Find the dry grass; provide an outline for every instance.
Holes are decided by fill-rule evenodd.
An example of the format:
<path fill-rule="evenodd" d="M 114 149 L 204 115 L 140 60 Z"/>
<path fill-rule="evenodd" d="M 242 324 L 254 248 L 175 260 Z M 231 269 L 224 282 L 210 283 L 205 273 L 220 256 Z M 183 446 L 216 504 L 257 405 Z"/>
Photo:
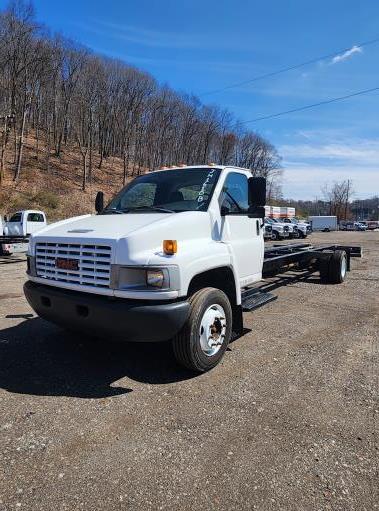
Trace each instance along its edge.
<path fill-rule="evenodd" d="M 100 159 L 97 154 L 93 154 L 93 171 L 92 182 L 88 183 L 86 192 L 82 192 L 82 167 L 80 154 L 77 148 L 64 147 L 60 158 L 50 155 L 50 172 L 46 171 L 46 153 L 42 143 L 42 149 L 36 150 L 36 142 L 33 136 L 29 135 L 26 140 L 20 178 L 17 183 L 13 181 L 14 164 L 13 160 L 12 141 L 8 144 L 8 151 L 6 155 L 6 165 L 3 185 L 0 191 L 0 212 L 8 214 L 20 209 L 36 208 L 46 211 L 49 220 L 56 220 L 81 214 L 94 212 L 94 202 L 97 191 L 102 190 L 105 194 L 106 202 L 122 187 L 123 171 L 123 164 L 121 159 L 112 157 L 103 160 L 102 167 L 98 169 Z"/>

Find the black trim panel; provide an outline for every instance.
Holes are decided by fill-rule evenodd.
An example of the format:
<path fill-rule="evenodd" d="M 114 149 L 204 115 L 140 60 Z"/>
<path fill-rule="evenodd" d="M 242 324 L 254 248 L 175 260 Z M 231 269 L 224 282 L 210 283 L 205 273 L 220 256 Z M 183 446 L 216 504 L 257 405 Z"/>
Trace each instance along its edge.
<path fill-rule="evenodd" d="M 28 280 L 24 285 L 24 293 L 30 305 L 40 317 L 69 329 L 81 331 L 109 340 L 114 339 L 132 342 L 146 342 L 164 341 L 173 337 L 183 326 L 188 316 L 190 304 L 186 301 L 156 302 L 145 300 L 131 300 L 79 292 L 38 284 Z"/>

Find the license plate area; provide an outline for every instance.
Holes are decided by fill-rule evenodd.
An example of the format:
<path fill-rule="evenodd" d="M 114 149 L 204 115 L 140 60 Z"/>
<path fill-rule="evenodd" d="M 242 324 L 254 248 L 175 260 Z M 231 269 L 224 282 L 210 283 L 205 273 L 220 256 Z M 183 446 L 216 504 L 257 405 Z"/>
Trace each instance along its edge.
<path fill-rule="evenodd" d="M 55 265 L 57 269 L 60 269 L 68 271 L 78 271 L 79 269 L 79 261 L 75 259 L 59 258 L 58 257 L 55 261 Z"/>

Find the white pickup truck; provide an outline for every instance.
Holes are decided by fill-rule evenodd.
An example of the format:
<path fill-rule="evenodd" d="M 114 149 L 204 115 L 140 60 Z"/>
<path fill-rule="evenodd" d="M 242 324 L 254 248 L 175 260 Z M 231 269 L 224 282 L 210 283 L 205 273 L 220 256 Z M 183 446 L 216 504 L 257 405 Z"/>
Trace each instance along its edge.
<path fill-rule="evenodd" d="M 281 253 L 277 246 L 264 251 L 263 225 L 266 184 L 264 178 L 252 178 L 249 170 L 233 167 L 207 165 L 150 172 L 133 180 L 104 208 L 103 195 L 99 192 L 96 202 L 97 215 L 86 215 L 52 224 L 31 237 L 28 255 L 28 280 L 23 289 L 31 306 L 41 317 L 73 330 L 84 331 L 109 339 L 119 339 L 127 341 L 162 341 L 172 339 L 175 356 L 182 365 L 199 372 L 209 370 L 220 361 L 232 336 L 243 334 L 243 310 L 251 310 L 274 299 L 274 295 L 260 291 L 254 285 L 261 280 L 264 272 L 270 273 L 293 262 L 319 269 L 325 282 L 342 282 L 349 267 L 351 255 L 356 255 L 358 247 L 323 247 L 319 249 L 286 245 Z"/>
<path fill-rule="evenodd" d="M 10 216 L 9 220 L 4 223 L 3 230 L 3 234 L 6 236 L 13 236 L 17 237 L 24 236 L 28 236 L 35 233 L 43 228 L 47 225 L 46 216 L 43 211 L 33 210 L 22 210 L 24 211 L 19 211 Z"/>

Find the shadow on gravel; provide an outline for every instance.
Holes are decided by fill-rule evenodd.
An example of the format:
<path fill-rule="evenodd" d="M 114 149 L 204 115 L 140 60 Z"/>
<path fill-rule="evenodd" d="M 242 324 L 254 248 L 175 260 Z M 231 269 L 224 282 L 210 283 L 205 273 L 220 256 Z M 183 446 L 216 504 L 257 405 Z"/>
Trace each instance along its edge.
<path fill-rule="evenodd" d="M 273 291 L 281 287 L 301 282 L 305 282 L 309 284 L 318 284 L 326 285 L 320 281 L 319 272 L 313 271 L 295 270 L 295 269 L 290 272 L 273 276 L 268 276 L 264 282 L 260 287 L 261 290 L 267 292 Z"/>
<path fill-rule="evenodd" d="M 11 257 L 11 258 L 6 256 L 4 257 L 0 255 L 0 265 L 6 264 L 10 264 L 22 262 L 25 262 L 25 258 L 15 257 Z"/>
<path fill-rule="evenodd" d="M 173 355 L 170 343 L 115 343 L 90 338 L 64 331 L 39 318 L 33 318 L 13 327 L 0 331 L 0 387 L 10 392 L 26 394 L 50 396 L 67 396 L 85 398 L 103 398 L 132 392 L 132 388 L 112 387 L 112 383 L 126 376 L 136 381 L 152 384 L 165 384 L 192 378 L 195 374 L 178 367 Z"/>

